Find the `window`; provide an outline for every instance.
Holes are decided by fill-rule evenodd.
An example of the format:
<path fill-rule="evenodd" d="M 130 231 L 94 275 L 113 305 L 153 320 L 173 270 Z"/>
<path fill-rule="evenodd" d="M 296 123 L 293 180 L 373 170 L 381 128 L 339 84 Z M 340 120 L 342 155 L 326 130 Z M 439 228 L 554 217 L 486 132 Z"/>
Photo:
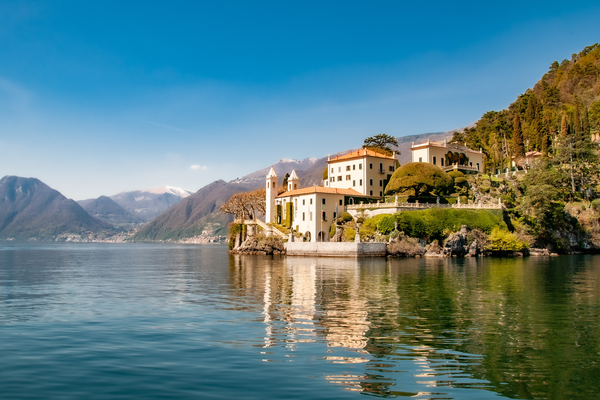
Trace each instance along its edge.
<path fill-rule="evenodd" d="M 309 199 L 309 204 L 312 205 L 313 203 L 313 199 L 311 199 L 313 198 Z"/>
<path fill-rule="evenodd" d="M 477 163 L 477 169 L 479 172 L 479 163 Z"/>
<path fill-rule="evenodd" d="M 383 165 L 383 163 L 380 163 L 380 167 L 379 170 L 382 171 L 384 170 Z"/>
<path fill-rule="evenodd" d="M 311 212 L 309 212 L 309 220 L 312 221 L 313 219 L 313 213 Z"/>
<path fill-rule="evenodd" d="M 373 186 L 373 179 L 370 179 L 369 181 L 369 185 L 372 186 Z"/>
<path fill-rule="evenodd" d="M 360 179 L 359 182 L 359 186 L 362 186 L 362 179 Z"/>
<path fill-rule="evenodd" d="M 357 181 L 353 180 L 353 186 L 356 186 L 356 182 Z"/>
<path fill-rule="evenodd" d="M 334 173 L 334 168 L 331 168 L 331 173 Z"/>
<path fill-rule="evenodd" d="M 373 192 L 371 189 L 370 191 L 370 196 L 374 195 L 373 194 Z"/>
<path fill-rule="evenodd" d="M 350 171 L 351 170 L 351 166 L 349 165 L 346 166 L 346 171 Z"/>
<path fill-rule="evenodd" d="M 352 165 L 352 170 L 355 170 L 356 169 L 356 165 Z"/>
<path fill-rule="evenodd" d="M 322 198 L 322 204 L 325 205 L 326 203 L 326 199 L 324 198 Z"/>
<path fill-rule="evenodd" d="M 373 169 L 373 165 L 371 162 L 369 165 L 369 169 Z"/>
<path fill-rule="evenodd" d="M 341 199 L 339 199 L 339 204 L 340 206 L 343 205 L 343 200 Z"/>
<path fill-rule="evenodd" d="M 442 158 L 440 159 L 441 163 L 442 168 L 444 165 L 444 158 Z"/>
<path fill-rule="evenodd" d="M 338 176 L 337 179 L 337 181 L 342 181 L 342 176 Z"/>
<path fill-rule="evenodd" d="M 338 172 L 341 172 L 341 167 L 338 167 Z"/>
<path fill-rule="evenodd" d="M 346 179 L 347 181 L 351 180 L 351 175 L 346 175 Z"/>
<path fill-rule="evenodd" d="M 302 204 L 304 207 L 305 203 L 305 199 L 302 200 Z"/>
<path fill-rule="evenodd" d="M 383 185 L 383 181 L 381 180 L 379 180 L 379 186 L 382 187 Z"/>
<path fill-rule="evenodd" d="M 435 155 L 433 158 L 433 165 L 438 165 L 436 164 L 437 160 Z"/>
<path fill-rule="evenodd" d="M 359 170 L 362 170 L 362 163 L 359 163 Z"/>
<path fill-rule="evenodd" d="M 326 213 L 324 210 L 322 213 L 322 221 L 326 221 Z"/>
<path fill-rule="evenodd" d="M 269 182 L 267 182 L 267 188 L 269 188 Z"/>
<path fill-rule="evenodd" d="M 380 198 L 381 197 L 383 196 L 382 191 L 379 192 L 379 193 Z"/>
<path fill-rule="evenodd" d="M 305 221 L 305 212 L 303 212 L 302 215 L 302 221 Z"/>
<path fill-rule="evenodd" d="M 471 161 L 470 164 L 471 168 L 473 165 L 473 163 Z"/>
<path fill-rule="evenodd" d="M 335 220 L 337 216 L 337 213 L 335 212 L 333 212 L 333 219 Z"/>
<path fill-rule="evenodd" d="M 331 177 L 330 180 L 331 182 L 335 182 L 335 178 L 333 177 Z"/>
<path fill-rule="evenodd" d="M 394 171 L 394 166 L 389 166 L 389 171 L 392 172 Z"/>
<path fill-rule="evenodd" d="M 419 157 L 419 162 L 422 162 L 422 157 Z"/>

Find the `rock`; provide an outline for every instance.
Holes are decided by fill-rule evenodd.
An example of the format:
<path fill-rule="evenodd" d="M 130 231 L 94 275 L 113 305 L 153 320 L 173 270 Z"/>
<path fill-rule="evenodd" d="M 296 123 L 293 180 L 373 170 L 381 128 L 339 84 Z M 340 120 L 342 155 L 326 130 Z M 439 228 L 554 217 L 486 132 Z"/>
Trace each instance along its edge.
<path fill-rule="evenodd" d="M 426 251 L 425 256 L 428 257 L 442 257 L 443 255 L 443 250 L 438 241 L 434 240 L 433 242 L 429 244 L 425 247 Z"/>
<path fill-rule="evenodd" d="M 464 256 L 468 253 L 467 238 L 467 229 L 466 225 L 463 225 L 460 230 L 460 231 L 452 234 L 445 240 L 443 251 L 443 255 L 447 257 L 456 256 Z"/>

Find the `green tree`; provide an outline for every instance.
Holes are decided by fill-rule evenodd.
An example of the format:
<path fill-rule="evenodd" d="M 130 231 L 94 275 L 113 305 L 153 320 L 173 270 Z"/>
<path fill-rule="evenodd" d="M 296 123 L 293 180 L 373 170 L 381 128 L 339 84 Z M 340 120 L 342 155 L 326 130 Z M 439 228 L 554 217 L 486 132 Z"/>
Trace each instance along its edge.
<path fill-rule="evenodd" d="M 391 147 L 394 146 L 398 146 L 397 140 L 392 136 L 385 134 L 379 134 L 374 136 L 366 138 L 364 141 L 363 148 L 370 149 L 383 152 L 389 155 L 394 155 L 398 152 Z"/>
<path fill-rule="evenodd" d="M 431 164 L 425 163 L 413 162 L 404 165 L 395 171 L 385 189 L 385 194 L 390 195 L 412 191 L 416 197 L 429 194 L 440 195 L 448 193 L 453 189 L 453 181 L 451 177 L 440 168 Z"/>
<path fill-rule="evenodd" d="M 520 118 L 518 114 L 515 114 L 513 120 L 513 139 L 512 148 L 514 157 L 517 165 L 522 165 L 525 160 L 525 155 L 523 138 L 523 134 L 521 129 Z"/>

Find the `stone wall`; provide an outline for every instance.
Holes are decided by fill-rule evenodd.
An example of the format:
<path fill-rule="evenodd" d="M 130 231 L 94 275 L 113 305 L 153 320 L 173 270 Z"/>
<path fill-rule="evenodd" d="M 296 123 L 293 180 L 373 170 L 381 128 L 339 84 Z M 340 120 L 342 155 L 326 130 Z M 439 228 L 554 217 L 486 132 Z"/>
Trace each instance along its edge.
<path fill-rule="evenodd" d="M 386 251 L 387 243 L 343 242 L 289 242 L 284 244 L 287 256 L 310 256 L 333 257 L 386 257 Z"/>

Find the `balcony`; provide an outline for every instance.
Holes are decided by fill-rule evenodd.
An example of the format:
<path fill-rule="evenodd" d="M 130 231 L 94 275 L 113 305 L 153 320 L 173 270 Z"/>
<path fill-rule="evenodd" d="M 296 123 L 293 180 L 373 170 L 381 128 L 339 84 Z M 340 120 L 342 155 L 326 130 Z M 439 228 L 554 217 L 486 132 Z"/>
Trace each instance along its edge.
<path fill-rule="evenodd" d="M 441 167 L 445 172 L 449 172 L 453 170 L 464 171 L 477 173 L 481 172 L 475 167 L 464 165 L 452 164 L 452 165 Z"/>

